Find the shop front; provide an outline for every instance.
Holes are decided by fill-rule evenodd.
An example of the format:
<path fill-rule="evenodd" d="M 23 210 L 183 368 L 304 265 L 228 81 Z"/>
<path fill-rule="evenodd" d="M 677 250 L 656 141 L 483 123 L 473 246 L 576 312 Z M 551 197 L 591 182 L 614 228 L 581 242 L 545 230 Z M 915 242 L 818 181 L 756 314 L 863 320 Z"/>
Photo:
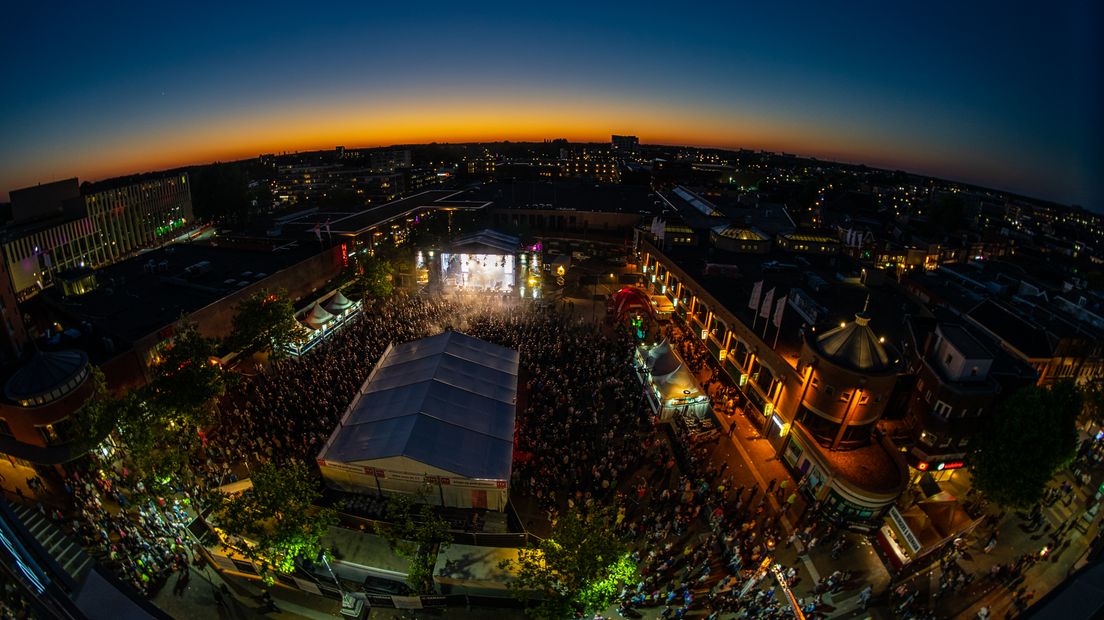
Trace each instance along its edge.
<path fill-rule="evenodd" d="M 940 492 L 920 500 L 902 511 L 895 505 L 888 510 L 878 531 L 877 540 L 880 547 L 893 569 L 897 570 L 939 551 L 955 539 L 969 533 L 981 523 L 982 519 L 971 517 L 955 497 L 945 492 Z"/>

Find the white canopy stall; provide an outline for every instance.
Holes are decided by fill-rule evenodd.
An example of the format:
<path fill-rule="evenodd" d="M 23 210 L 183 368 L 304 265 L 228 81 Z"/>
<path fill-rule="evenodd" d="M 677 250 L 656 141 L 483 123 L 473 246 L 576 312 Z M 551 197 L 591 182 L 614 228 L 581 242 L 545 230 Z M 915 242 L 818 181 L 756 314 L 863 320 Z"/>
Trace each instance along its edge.
<path fill-rule="evenodd" d="M 670 421 L 676 413 L 703 418 L 708 415 L 710 403 L 708 397 L 702 390 L 692 372 L 687 368 L 681 358 L 666 339 L 651 348 L 640 346 L 637 351 L 638 370 L 645 385 L 645 390 L 649 404 L 662 421 Z"/>
<path fill-rule="evenodd" d="M 319 298 L 296 313 L 295 318 L 304 329 L 304 335 L 300 342 L 288 344 L 287 351 L 295 356 L 303 355 L 331 333 L 341 327 L 361 310 L 361 301 L 354 302 L 345 297 L 340 290 L 335 290 Z"/>

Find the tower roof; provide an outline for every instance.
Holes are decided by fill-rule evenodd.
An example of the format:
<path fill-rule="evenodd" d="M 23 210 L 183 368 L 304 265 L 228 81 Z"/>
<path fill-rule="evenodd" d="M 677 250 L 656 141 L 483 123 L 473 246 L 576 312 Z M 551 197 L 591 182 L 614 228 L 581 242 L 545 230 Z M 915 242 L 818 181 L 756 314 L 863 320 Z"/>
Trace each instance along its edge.
<path fill-rule="evenodd" d="M 63 395 L 72 389 L 71 381 L 85 371 L 88 364 L 87 355 L 80 350 L 68 350 L 52 352 L 43 352 L 35 349 L 31 357 L 22 368 L 9 378 L 5 386 L 5 395 L 8 399 L 18 402 L 31 401 L 39 397 L 49 395 L 56 390 L 60 390 Z"/>
<path fill-rule="evenodd" d="M 893 362 L 880 340 L 869 326 L 870 319 L 865 306 L 863 312 L 857 313 L 854 320 L 830 331 L 817 338 L 817 345 L 821 354 L 838 365 L 861 372 L 881 372 L 893 368 Z"/>

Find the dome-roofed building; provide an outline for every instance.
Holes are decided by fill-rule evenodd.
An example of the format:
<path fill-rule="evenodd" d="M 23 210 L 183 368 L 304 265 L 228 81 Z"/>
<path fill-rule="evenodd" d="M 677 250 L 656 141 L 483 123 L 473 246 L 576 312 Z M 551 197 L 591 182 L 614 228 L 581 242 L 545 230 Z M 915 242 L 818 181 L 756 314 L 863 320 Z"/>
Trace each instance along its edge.
<path fill-rule="evenodd" d="M 821 334 L 811 331 L 807 334 L 801 356 L 802 365 L 812 368 L 812 376 L 804 393 L 797 419 L 824 445 L 834 450 L 867 443 L 875 423 L 882 415 L 896 381 L 900 360 L 888 350 L 883 338 L 873 332 L 867 312 L 869 300 L 851 322 L 842 322 L 839 326 Z"/>
<path fill-rule="evenodd" d="M 743 253 L 768 253 L 772 246 L 772 240 L 767 234 L 757 228 L 750 226 L 736 226 L 728 224 L 713 226 L 709 233 L 711 244 L 715 247 L 724 251 Z"/>
<path fill-rule="evenodd" d="M 68 350 L 52 352 L 44 352 L 34 349 L 29 360 L 9 378 L 5 385 L 4 392 L 6 397 L 24 407 L 36 407 L 58 399 L 75 389 L 87 378 L 89 370 L 88 357 L 84 352 L 76 350 Z"/>
<path fill-rule="evenodd" d="M 854 320 L 819 336 L 816 341 L 820 354 L 838 365 L 860 372 L 883 372 L 893 368 L 894 364 L 883 344 L 884 339 L 879 339 L 869 325 L 870 319 L 863 308 L 863 312 L 857 313 Z"/>
<path fill-rule="evenodd" d="M 80 455 L 70 453 L 67 445 L 72 441 L 69 417 L 81 409 L 92 393 L 89 358 L 84 352 L 76 350 L 47 351 L 31 348 L 23 362 L 4 383 L 4 399 L 0 406 L 0 451 L 34 463 L 48 465 L 63 463 Z"/>
<path fill-rule="evenodd" d="M 800 399 L 790 444 L 786 449 L 787 459 L 797 470 L 808 474 L 806 484 L 815 497 L 823 499 L 829 512 L 849 519 L 870 520 L 891 505 L 908 482 L 907 469 L 899 452 L 889 440 L 876 431 L 876 424 L 883 414 L 894 390 L 901 365 L 898 354 L 872 328 L 866 305 L 851 321 L 842 323 L 826 332 L 806 331 L 798 368 L 802 380 Z"/>

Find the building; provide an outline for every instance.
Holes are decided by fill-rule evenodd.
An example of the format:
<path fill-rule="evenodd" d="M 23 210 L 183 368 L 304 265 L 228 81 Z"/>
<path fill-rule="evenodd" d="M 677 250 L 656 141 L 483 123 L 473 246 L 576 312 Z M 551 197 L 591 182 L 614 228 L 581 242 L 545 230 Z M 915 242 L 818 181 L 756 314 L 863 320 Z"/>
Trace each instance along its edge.
<path fill-rule="evenodd" d="M 937 482 L 967 465 L 966 454 L 969 442 L 989 417 L 1003 391 L 993 374 L 999 353 L 992 351 L 961 323 L 916 317 L 910 317 L 909 326 L 913 345 L 910 349 L 909 371 L 916 376 L 916 388 L 910 400 L 906 418 L 909 431 L 903 440 L 911 447 L 905 454 L 905 459 L 915 472 L 930 472 Z"/>
<path fill-rule="evenodd" d="M 729 253 L 705 257 L 699 248 L 658 248 L 648 237 L 638 241 L 645 284 L 650 294 L 666 296 L 674 307 L 673 318 L 701 337 L 707 350 L 740 391 L 740 408 L 799 480 L 799 489 L 814 501 L 822 501 L 827 514 L 841 521 L 873 525 L 894 502 L 909 481 L 907 467 L 896 445 L 877 428 L 884 413 L 903 407 L 909 383 L 898 385 L 898 376 L 903 370 L 900 353 L 886 342 L 901 338 L 902 296 L 889 282 L 877 286 L 865 283 L 859 274 L 844 277 L 838 255 L 812 255 L 823 265 L 787 265 L 760 254 Z M 848 322 L 845 317 L 868 297 L 868 307 Z M 837 280 L 835 287 L 812 287 L 813 275 L 820 281 Z M 723 427 L 735 423 L 723 415 L 718 418 Z"/>
<path fill-rule="evenodd" d="M 30 339 L 18 302 L 11 276 L 10 267 L 6 261 L 0 261 L 0 335 L 0 367 L 12 363 L 20 357 Z"/>
<path fill-rule="evenodd" d="M 1038 384 L 1044 385 L 1063 380 L 1070 380 L 1082 383 L 1104 379 L 1104 331 L 1094 327 L 1090 324 L 1062 316 L 1047 304 L 1043 305 L 1025 300 L 1006 302 L 990 298 L 982 301 L 965 314 L 965 318 L 996 340 L 1001 348 L 1034 368 L 1038 373 Z"/>
<path fill-rule="evenodd" d="M 561 159 L 557 165 L 560 178 L 576 177 L 585 178 L 592 178 L 598 181 L 617 184 L 620 180 L 620 170 L 618 165 L 614 160 L 589 158 L 577 158 L 573 159 Z"/>
<path fill-rule="evenodd" d="M 326 485 L 347 492 L 386 495 L 396 494 L 413 495 L 425 502 L 455 508 L 472 508 L 505 511 L 512 466 L 520 352 L 452 331 L 419 340 L 388 347 L 344 414 L 317 458 Z"/>
<path fill-rule="evenodd" d="M 3 397 L 0 401 L 0 451 L 18 464 L 32 467 L 36 465 L 54 465 L 66 462 L 84 453 L 70 451 L 73 440 L 71 416 L 81 409 L 93 392 L 90 360 L 84 352 L 77 350 L 65 350 L 45 352 L 33 349 L 22 365 L 5 381 Z"/>
<path fill-rule="evenodd" d="M 118 184 L 99 184 L 80 196 L 80 212 L 75 214 L 71 209 L 72 195 L 51 186 L 43 186 L 44 197 L 32 188 L 13 191 L 13 210 L 24 211 L 24 202 L 34 203 L 37 208 L 54 203 L 62 196 L 62 206 L 49 212 L 61 215 L 47 220 L 16 224 L 4 232 L 3 249 L 14 291 L 19 299 L 23 300 L 52 285 L 58 273 L 68 269 L 98 268 L 126 258 L 140 250 L 166 244 L 192 224 L 193 216 L 189 181 L 186 172 L 162 177 L 143 179 L 134 182 L 124 179 Z"/>
<path fill-rule="evenodd" d="M 623 156 L 636 156 L 639 152 L 639 140 L 637 136 L 625 135 L 611 135 L 611 146 L 614 153 Z"/>
<path fill-rule="evenodd" d="M 820 335 L 812 329 L 806 331 L 797 372 L 802 378 L 798 406 L 789 442 L 784 448 L 785 462 L 795 470 L 808 494 L 823 502 L 827 513 L 849 520 L 868 521 L 892 505 L 908 483 L 906 468 L 898 450 L 876 427 L 891 400 L 900 367 L 899 359 L 871 329 L 871 318 L 866 307 L 851 320 Z"/>

